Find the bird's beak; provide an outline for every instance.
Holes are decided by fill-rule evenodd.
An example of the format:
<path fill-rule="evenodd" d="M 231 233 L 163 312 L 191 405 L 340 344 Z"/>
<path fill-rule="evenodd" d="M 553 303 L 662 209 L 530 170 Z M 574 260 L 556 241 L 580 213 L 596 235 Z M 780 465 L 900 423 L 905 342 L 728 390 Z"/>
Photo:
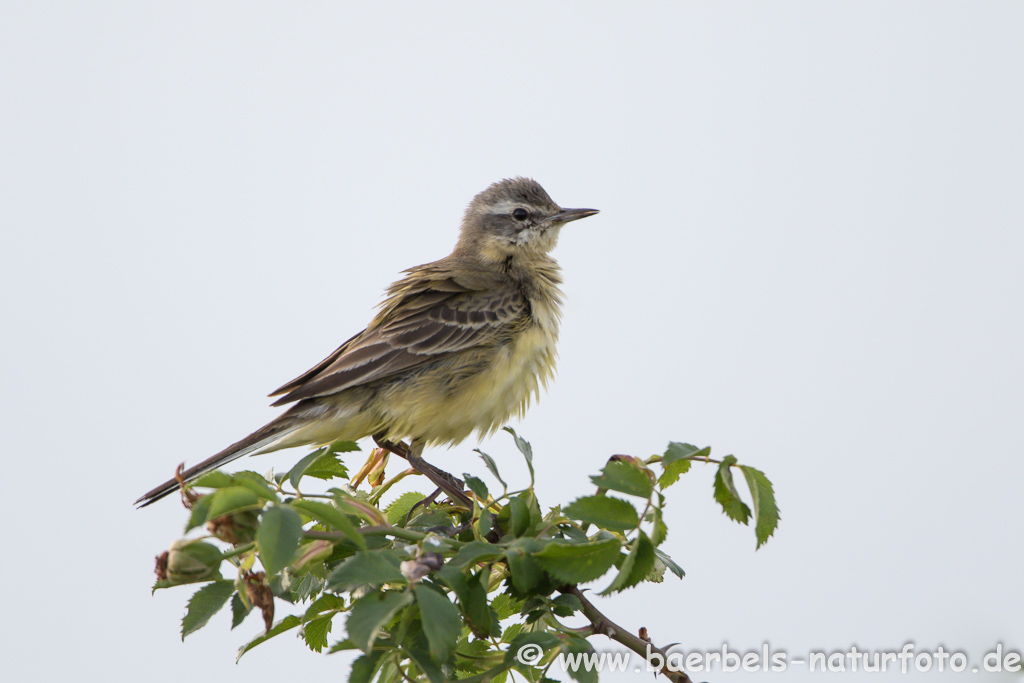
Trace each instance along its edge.
<path fill-rule="evenodd" d="M 562 209 L 551 218 L 552 222 L 565 223 L 583 218 L 597 214 L 600 210 L 585 208 L 576 208 L 574 209 Z"/>

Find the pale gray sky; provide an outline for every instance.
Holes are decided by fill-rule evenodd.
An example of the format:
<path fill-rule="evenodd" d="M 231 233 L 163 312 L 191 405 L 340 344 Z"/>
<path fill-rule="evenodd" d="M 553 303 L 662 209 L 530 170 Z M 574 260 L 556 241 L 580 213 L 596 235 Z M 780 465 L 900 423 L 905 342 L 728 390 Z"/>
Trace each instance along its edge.
<path fill-rule="evenodd" d="M 587 480 L 613 452 L 649 456 L 673 440 L 696 442 L 765 470 L 775 483 L 783 520 L 775 538 L 755 554 L 753 532 L 728 521 L 711 499 L 712 469 L 697 467 L 672 490 L 665 547 L 689 573 L 601 602 L 615 620 L 686 648 L 784 649 L 794 658 L 810 650 L 934 648 L 965 650 L 975 666 L 995 643 L 1024 650 L 1021 427 L 1024 420 L 1024 203 L 1024 5 L 1018 2 L 552 3 L 5 3 L 0 4 L 0 297 L 4 330 L 0 391 L 7 440 L 3 579 L 7 587 L 0 639 L 9 680 L 72 680 L 91 670 L 114 680 L 181 681 L 183 675 L 277 678 L 348 675 L 346 655 L 318 656 L 287 635 L 234 662 L 235 649 L 258 631 L 254 618 L 232 633 L 225 614 L 182 644 L 178 632 L 189 588 L 149 595 L 153 557 L 180 534 L 184 514 L 171 500 L 140 512 L 130 502 L 170 474 L 177 461 L 199 461 L 273 417 L 264 394 L 311 366 L 367 322 L 373 306 L 400 270 L 447 254 L 468 199 L 496 179 L 533 176 L 564 206 L 593 206 L 603 214 L 565 229 L 556 254 L 564 268 L 566 300 L 558 379 L 518 428 L 534 445 L 541 501 L 552 506 L 593 490 Z M 484 472 L 469 443 L 427 457 L 453 472 Z M 526 477 L 510 439 L 501 434 L 483 445 L 512 479 Z M 260 470 L 288 466 L 299 454 L 282 452 L 239 463 Z"/>

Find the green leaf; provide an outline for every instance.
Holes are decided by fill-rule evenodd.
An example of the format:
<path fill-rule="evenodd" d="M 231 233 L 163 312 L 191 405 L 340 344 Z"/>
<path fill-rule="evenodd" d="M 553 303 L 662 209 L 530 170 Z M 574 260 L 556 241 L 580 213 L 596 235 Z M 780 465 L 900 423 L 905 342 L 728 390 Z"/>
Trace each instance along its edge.
<path fill-rule="evenodd" d="M 323 648 L 327 646 L 327 636 L 331 631 L 334 614 L 330 614 L 310 621 L 304 624 L 302 631 L 302 635 L 306 643 L 311 650 L 318 653 L 322 652 Z"/>
<path fill-rule="evenodd" d="M 586 667 L 587 657 L 595 653 L 593 648 L 587 640 L 579 637 L 571 636 L 567 640 L 562 647 L 562 652 L 568 655 L 581 656 L 580 665 L 576 667 L 567 667 L 566 673 L 573 679 L 581 683 L 598 683 L 598 676 L 599 672 L 597 666 L 590 667 Z"/>
<path fill-rule="evenodd" d="M 582 583 L 596 579 L 605 574 L 620 556 L 621 543 L 616 537 L 599 541 L 573 544 L 560 542 L 552 542 L 545 546 L 543 550 L 533 556 L 547 572 L 560 581 L 569 584 Z"/>
<path fill-rule="evenodd" d="M 474 449 L 480 456 L 483 460 L 487 468 L 496 479 L 502 484 L 503 488 L 507 491 L 508 486 L 499 474 L 497 466 L 493 458 L 479 449 Z"/>
<path fill-rule="evenodd" d="M 596 525 L 601 528 L 616 531 L 626 531 L 636 528 L 639 524 L 639 517 L 635 508 L 627 501 L 607 496 L 585 496 L 577 499 L 565 508 L 564 512 L 567 517 Z"/>
<path fill-rule="evenodd" d="M 258 507 L 260 502 L 255 493 L 245 487 L 237 486 L 229 486 L 220 489 L 210 496 L 211 500 L 207 513 L 207 519 L 215 519 L 222 516 L 243 509 Z"/>
<path fill-rule="evenodd" d="M 633 586 L 643 581 L 653 567 L 656 554 L 654 545 L 644 532 L 640 531 L 639 535 L 633 542 L 633 547 L 630 553 L 620 566 L 618 574 L 611 584 L 599 594 L 606 595 L 620 591 Z"/>
<path fill-rule="evenodd" d="M 327 456 L 327 448 L 320 448 L 307 455 L 300 460 L 291 468 L 286 476 L 291 486 L 297 488 L 298 484 L 307 468 L 315 461 L 323 457 Z"/>
<path fill-rule="evenodd" d="M 710 456 L 710 448 L 698 449 L 694 445 L 671 442 L 661 462 L 664 471 L 658 481 L 659 487 L 664 490 L 678 481 L 679 477 L 690 469 L 693 459 Z"/>
<path fill-rule="evenodd" d="M 413 596 L 409 593 L 393 591 L 371 593 L 354 602 L 346 624 L 349 639 L 365 653 L 369 653 L 377 636 L 378 630 L 384 627 L 399 611 L 413 601 Z"/>
<path fill-rule="evenodd" d="M 457 568 L 461 568 L 484 561 L 494 560 L 502 556 L 504 551 L 501 547 L 484 541 L 473 541 L 464 545 L 448 563 Z"/>
<path fill-rule="evenodd" d="M 214 470 L 203 475 L 197 479 L 192 484 L 193 487 L 208 488 L 222 488 L 234 485 L 234 481 L 232 476 L 219 470 Z"/>
<path fill-rule="evenodd" d="M 412 638 L 407 638 L 404 643 L 406 651 L 413 662 L 423 673 L 430 683 L 448 683 L 443 670 L 434 662 L 426 636 L 421 630 Z M 417 676 L 416 680 L 423 681 L 423 677 Z"/>
<path fill-rule="evenodd" d="M 770 481 L 761 471 L 749 466 L 740 466 L 748 483 L 756 516 L 756 526 L 757 548 L 761 547 L 774 532 L 778 525 L 780 518 L 774 495 L 773 487 Z"/>
<path fill-rule="evenodd" d="M 339 531 L 360 548 L 366 548 L 366 541 L 354 523 L 350 521 L 347 515 L 335 506 L 324 502 L 302 499 L 293 501 L 290 505 L 322 523 L 329 528 Z"/>
<path fill-rule="evenodd" d="M 649 498 L 653 490 L 653 485 L 646 473 L 630 463 L 619 461 L 614 461 L 609 463 L 603 468 L 601 476 L 590 476 L 594 484 L 600 487 L 644 498 Z"/>
<path fill-rule="evenodd" d="M 268 575 L 276 574 L 290 563 L 297 549 L 302 536 L 302 521 L 298 513 L 287 507 L 274 505 L 262 512 L 260 525 L 256 538 L 260 559 Z"/>
<path fill-rule="evenodd" d="M 546 653 L 551 650 L 560 646 L 561 642 L 558 637 L 551 633 L 546 631 L 529 631 L 518 635 L 513 639 L 505 655 L 505 663 L 514 664 L 521 666 L 525 665 L 516 656 L 519 651 L 523 649 L 525 645 L 538 645 L 541 649 L 541 651 Z"/>
<path fill-rule="evenodd" d="M 251 489 L 260 499 L 277 501 L 278 497 L 275 491 L 264 477 L 258 473 L 253 471 L 240 471 L 232 475 L 235 484 Z"/>
<path fill-rule="evenodd" d="M 552 611 L 559 616 L 568 617 L 577 612 L 581 612 L 583 608 L 581 601 L 575 595 L 569 594 L 563 594 L 552 600 Z"/>
<path fill-rule="evenodd" d="M 663 515 L 662 508 L 659 506 L 653 510 L 653 521 L 652 542 L 656 547 L 661 545 L 667 537 L 667 526 L 663 520 Z"/>
<path fill-rule="evenodd" d="M 685 574 L 684 570 L 664 552 L 657 548 L 655 548 L 656 557 L 671 571 L 680 579 L 684 578 Z"/>
<path fill-rule="evenodd" d="M 205 524 L 208 519 L 208 514 L 212 499 L 212 495 L 207 495 L 201 497 L 193 503 L 190 513 L 190 517 L 185 529 L 186 533 L 195 528 Z"/>
<path fill-rule="evenodd" d="M 233 596 L 231 601 L 232 617 L 232 630 L 241 624 L 245 617 L 253 610 L 251 605 L 247 606 L 242 600 L 239 594 L 236 592 Z"/>
<path fill-rule="evenodd" d="M 288 615 L 272 627 L 269 631 L 256 637 L 241 647 L 238 652 L 236 658 L 236 663 L 247 652 L 258 645 L 282 633 L 292 629 L 298 626 L 302 623 L 300 617 L 293 615 Z"/>
<path fill-rule="evenodd" d="M 545 544 L 533 538 L 526 537 L 518 539 L 509 546 L 505 554 L 506 560 L 514 587 L 522 593 L 527 593 L 538 585 L 544 578 L 544 571 L 540 564 L 534 559 L 533 554 L 542 550 Z"/>
<path fill-rule="evenodd" d="M 396 551 L 389 548 L 370 551 L 361 551 L 348 558 L 330 574 L 327 580 L 327 588 L 333 591 L 342 592 L 369 585 L 379 585 L 406 581 L 400 570 L 400 557 Z"/>
<path fill-rule="evenodd" d="M 741 500 L 735 487 L 731 471 L 731 466 L 736 463 L 736 457 L 729 455 L 723 459 L 716 474 L 714 485 L 714 498 L 722 507 L 727 516 L 740 523 L 747 524 L 751 513 L 749 508 Z"/>
<path fill-rule="evenodd" d="M 187 612 L 182 622 L 182 639 L 203 627 L 213 615 L 220 611 L 235 592 L 234 581 L 220 580 L 208 584 L 199 589 L 191 598 L 188 603 Z"/>
<path fill-rule="evenodd" d="M 518 537 L 526 534 L 530 527 L 530 513 L 526 503 L 517 496 L 509 499 L 508 503 L 502 508 L 498 515 L 499 522 L 504 526 L 508 533 L 515 537 Z"/>
<path fill-rule="evenodd" d="M 710 455 L 710 447 L 700 449 L 692 444 L 675 442 L 670 442 L 664 455 L 661 462 L 663 466 L 667 466 L 675 462 L 683 460 L 690 460 Z"/>
<path fill-rule="evenodd" d="M 426 497 L 424 494 L 417 492 L 406 492 L 397 498 L 388 505 L 386 509 L 387 520 L 391 525 L 395 526 L 404 524 L 407 516 L 414 506 Z"/>
<path fill-rule="evenodd" d="M 413 588 L 420 610 L 423 629 L 428 639 L 431 658 L 438 664 L 443 664 L 449 661 L 462 631 L 462 620 L 458 610 L 445 595 L 423 583 L 417 583 Z"/>
<path fill-rule="evenodd" d="M 385 654 L 385 650 L 381 649 L 362 655 L 354 660 L 352 666 L 348 679 L 348 683 L 370 683 L 377 669 L 378 664 L 381 658 Z"/>
<path fill-rule="evenodd" d="M 500 593 L 492 602 L 492 606 L 500 619 L 504 620 L 515 614 L 520 613 L 523 605 L 521 601 L 513 599 L 506 593 Z"/>
<path fill-rule="evenodd" d="M 470 489 L 480 500 L 482 505 L 486 505 L 489 495 L 488 489 L 482 480 L 474 476 L 464 473 L 463 476 L 466 484 Z"/>
<path fill-rule="evenodd" d="M 530 473 L 531 483 L 531 488 L 533 487 L 535 475 L 532 463 L 533 456 L 531 444 L 517 435 L 515 431 L 510 427 L 505 426 L 504 430 L 513 436 L 516 447 L 523 455 L 526 461 Z"/>
<path fill-rule="evenodd" d="M 479 638 L 486 638 L 491 635 L 492 625 L 491 609 L 488 604 L 486 591 L 480 579 L 489 577 L 489 571 L 482 577 L 473 576 L 467 577 L 460 568 L 456 568 L 450 563 L 446 563 L 435 575 L 457 595 L 460 608 L 472 631 Z"/>

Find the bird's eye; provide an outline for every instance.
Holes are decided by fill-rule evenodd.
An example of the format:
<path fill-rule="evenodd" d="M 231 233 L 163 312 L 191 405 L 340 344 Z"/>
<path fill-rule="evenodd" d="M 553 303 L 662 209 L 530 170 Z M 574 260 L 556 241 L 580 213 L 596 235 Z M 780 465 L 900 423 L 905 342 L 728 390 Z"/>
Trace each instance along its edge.
<path fill-rule="evenodd" d="M 512 215 L 515 219 L 520 221 L 524 220 L 529 216 L 528 211 L 522 208 L 516 208 L 512 213 Z"/>

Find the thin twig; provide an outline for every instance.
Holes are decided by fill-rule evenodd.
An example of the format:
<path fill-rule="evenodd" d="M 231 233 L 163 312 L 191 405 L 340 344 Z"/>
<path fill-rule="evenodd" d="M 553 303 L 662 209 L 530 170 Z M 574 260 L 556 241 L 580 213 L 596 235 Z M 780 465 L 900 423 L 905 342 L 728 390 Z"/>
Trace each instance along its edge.
<path fill-rule="evenodd" d="M 591 623 L 595 632 L 606 636 L 622 644 L 640 656 L 646 659 L 649 647 L 651 651 L 660 654 L 664 659 L 665 664 L 661 671 L 672 683 L 693 683 L 686 673 L 681 671 L 671 671 L 668 667 L 668 657 L 665 650 L 645 641 L 613 622 L 599 610 L 584 595 L 576 585 L 562 587 L 561 592 L 571 594 L 579 599 L 583 607 L 583 614 Z"/>

